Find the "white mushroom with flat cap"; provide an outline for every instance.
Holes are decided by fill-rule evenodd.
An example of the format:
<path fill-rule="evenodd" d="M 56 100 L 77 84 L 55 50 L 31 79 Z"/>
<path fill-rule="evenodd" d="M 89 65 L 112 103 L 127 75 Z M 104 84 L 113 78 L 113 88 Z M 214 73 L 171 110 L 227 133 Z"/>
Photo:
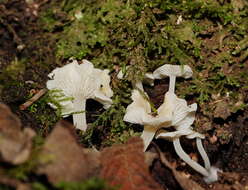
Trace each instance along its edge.
<path fill-rule="evenodd" d="M 183 160 L 193 168 L 204 176 L 204 180 L 208 183 L 212 182 L 217 181 L 218 177 L 217 173 L 218 169 L 214 167 L 211 167 L 209 159 L 203 147 L 201 139 L 206 138 L 202 134 L 195 132 L 191 127 L 195 119 L 195 112 L 197 108 L 197 104 L 192 104 L 187 107 L 187 102 L 183 99 L 178 98 L 175 94 L 175 87 L 176 77 L 183 77 L 187 79 L 191 77 L 193 73 L 190 67 L 187 65 L 182 66 L 165 64 L 154 71 L 153 74 L 155 79 L 162 79 L 168 77 L 170 78 L 169 89 L 165 96 L 170 95 L 170 104 L 171 104 L 170 108 L 172 112 L 172 120 L 171 125 L 177 130 L 172 132 L 168 132 L 162 129 L 157 135 L 156 133 L 156 138 L 162 138 L 172 140 L 175 150 L 179 157 Z M 196 138 L 197 148 L 204 162 L 204 168 L 196 162 L 191 159 L 184 151 L 181 146 L 179 138 L 182 136 L 185 136 L 190 139 Z"/>
<path fill-rule="evenodd" d="M 104 108 L 108 108 L 112 103 L 111 96 L 112 98 L 113 93 L 109 85 L 110 81 L 109 70 L 104 70 L 96 69 L 90 61 L 84 60 L 82 64 L 78 64 L 77 60 L 73 60 L 72 62 L 60 68 L 55 69 L 48 75 L 51 80 L 47 80 L 47 89 L 57 91 L 65 96 L 64 100 L 60 102 L 61 98 L 56 98 L 56 92 L 54 98 L 59 102 L 62 109 L 62 115 L 66 117 L 71 114 L 73 114 L 73 122 L 76 128 L 85 131 L 87 127 L 85 110 L 86 106 L 86 99 L 93 99 L 103 104 Z M 57 107 L 54 104 L 53 107 Z"/>
<path fill-rule="evenodd" d="M 153 73 L 153 75 L 155 79 L 162 79 L 168 77 L 170 78 L 169 91 L 169 92 L 173 92 L 175 91 L 175 87 L 176 77 L 182 77 L 187 79 L 188 78 L 192 77 L 193 72 L 189 66 L 187 65 L 181 65 L 183 66 L 175 65 L 166 64 L 156 69 Z"/>

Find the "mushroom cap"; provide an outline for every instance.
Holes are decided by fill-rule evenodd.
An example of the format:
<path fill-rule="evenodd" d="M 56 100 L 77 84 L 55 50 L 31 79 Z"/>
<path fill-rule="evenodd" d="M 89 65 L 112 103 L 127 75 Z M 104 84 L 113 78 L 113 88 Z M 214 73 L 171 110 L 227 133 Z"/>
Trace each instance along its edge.
<path fill-rule="evenodd" d="M 73 60 L 72 62 L 60 68 L 55 69 L 48 75 L 51 80 L 47 80 L 47 88 L 50 90 L 58 90 L 64 95 L 63 98 L 69 98 L 61 102 L 59 98 L 56 98 L 62 107 L 62 115 L 67 116 L 72 113 L 79 110 L 75 110 L 74 100 L 80 100 L 84 101 L 87 99 L 94 99 L 98 101 L 104 105 L 104 108 L 108 108 L 112 103 L 111 96 L 112 98 L 113 92 L 109 84 L 110 82 L 110 76 L 108 75 L 109 71 L 105 70 L 95 69 L 92 63 L 86 60 L 83 60 L 83 64 L 78 64 L 77 60 Z M 50 105 L 55 108 L 55 105 Z"/>
<path fill-rule="evenodd" d="M 174 109 L 174 104 L 176 96 L 174 93 L 168 92 L 167 92 L 164 97 L 164 101 L 163 104 L 159 107 L 157 111 L 158 111 L 158 115 L 167 115 L 171 118 L 172 118 L 172 114 Z"/>
<path fill-rule="evenodd" d="M 170 117 L 166 115 L 160 116 L 161 115 L 156 116 L 152 116 L 151 113 L 151 108 L 150 104 L 145 98 L 146 94 L 144 92 L 143 96 L 140 91 L 140 90 L 135 89 L 132 93 L 132 98 L 133 102 L 129 105 L 128 106 L 126 110 L 126 113 L 123 120 L 127 122 L 134 123 L 134 124 L 147 125 L 151 126 L 158 127 L 161 125 L 167 126 L 168 125 L 171 123 Z"/>
<path fill-rule="evenodd" d="M 148 101 L 145 100 L 145 99 L 137 89 L 135 89 L 132 91 L 132 95 L 131 97 L 133 101 L 126 109 L 126 113 L 123 120 L 127 122 L 133 123 L 136 124 L 144 125 L 147 121 L 152 119 L 152 116 L 148 114 L 151 113 L 151 107 Z"/>
<path fill-rule="evenodd" d="M 113 96 L 113 92 L 110 86 L 110 81 L 109 70 L 105 69 L 106 70 L 95 69 L 95 74 L 93 74 L 99 78 L 97 81 L 97 89 L 94 93 L 94 97 L 95 96 L 93 99 L 99 102 L 103 105 L 105 109 L 109 108 L 112 104 L 113 103 L 111 97 Z"/>
<path fill-rule="evenodd" d="M 172 132 L 168 132 L 164 130 L 160 130 L 158 134 L 157 133 L 156 138 L 160 138 L 161 137 L 170 140 L 172 140 L 181 136 L 187 136 L 187 138 L 196 138 L 194 137 L 204 138 L 204 135 L 203 135 L 192 130 L 191 126 L 193 123 L 195 119 L 195 112 L 197 109 L 197 105 L 196 103 L 189 105 L 188 106 L 186 100 L 178 98 L 174 93 L 168 92 L 167 92 L 165 96 L 165 100 L 167 97 L 167 101 L 170 100 L 169 104 L 172 110 L 172 121 L 171 126 L 172 126 L 177 130 Z"/>
<path fill-rule="evenodd" d="M 170 92 L 168 91 L 165 95 L 164 99 L 164 103 L 159 107 L 158 112 L 159 115 L 166 115 L 171 114 L 171 119 L 172 121 L 171 126 L 173 126 L 179 128 L 184 128 L 184 126 L 189 126 L 194 122 L 195 116 L 195 112 L 197 108 L 197 104 L 195 103 L 188 106 L 186 100 L 179 98 L 172 92 Z"/>
<path fill-rule="evenodd" d="M 66 117 L 74 112 L 79 111 L 74 104 L 74 100 L 81 100 L 83 101 L 89 98 L 94 97 L 94 93 L 96 89 L 96 81 L 92 75 L 94 67 L 93 67 L 92 63 L 89 62 L 79 65 L 77 61 L 73 60 L 72 62 L 62 67 L 54 69 L 48 76 L 51 80 L 48 80 L 46 85 L 49 90 L 54 90 L 64 96 L 55 96 L 59 94 L 51 94 L 57 100 L 60 105 L 62 109 L 62 116 Z M 52 107 L 56 108 L 56 105 L 49 104 L 53 106 Z"/>
<path fill-rule="evenodd" d="M 186 78 L 190 78 L 193 74 L 193 72 L 191 68 L 187 65 L 176 65 L 166 64 L 156 69 L 153 73 L 154 78 L 157 79 L 162 79 L 166 77 L 173 76 Z"/>
<path fill-rule="evenodd" d="M 79 65 L 77 61 L 75 59 L 73 62 L 66 65 L 60 68 L 58 68 L 54 69 L 48 76 L 52 79 L 47 81 L 47 87 L 49 90 L 56 89 L 61 90 L 64 94 L 64 95 L 69 97 L 78 98 L 82 97 L 86 99 L 94 97 L 94 92 L 97 88 L 97 82 L 96 78 L 93 73 L 94 68 L 92 64 L 93 63 L 87 62 Z"/>
<path fill-rule="evenodd" d="M 178 131 L 169 132 L 163 129 L 159 130 L 157 134 L 156 133 L 156 138 L 162 138 L 166 139 L 170 141 L 172 141 L 176 138 L 180 138 L 181 136 L 185 136 L 189 139 L 199 138 L 204 139 L 205 137 L 204 135 L 194 131 L 190 128 L 186 128 L 188 129 L 176 130 Z"/>
<path fill-rule="evenodd" d="M 170 126 L 171 122 L 171 114 L 170 110 L 166 111 L 164 110 L 167 108 L 162 108 L 158 109 L 158 115 L 156 116 L 152 116 L 151 112 L 151 108 L 150 104 L 147 100 L 147 96 L 144 92 L 139 89 L 135 89 L 132 93 L 132 98 L 133 102 L 127 107 L 125 116 L 124 117 L 124 121 L 136 124 L 144 125 L 144 129 L 142 134 L 141 137 L 143 139 L 144 145 L 144 151 L 146 150 L 153 138 L 159 128 L 164 127 Z"/>
<path fill-rule="evenodd" d="M 113 92 L 110 86 L 110 81 L 109 70 L 107 69 L 103 70 L 97 69 L 95 69 L 95 73 L 94 74 L 99 78 L 97 86 L 97 91 L 98 91 L 107 97 L 111 97 L 113 96 Z"/>
<path fill-rule="evenodd" d="M 182 129 L 187 128 L 187 127 L 192 125 L 195 119 L 195 113 L 197 109 L 197 104 L 195 103 L 188 106 L 186 100 L 182 99 L 176 97 L 174 104 L 175 104 L 174 110 L 173 113 L 172 126 L 176 127 L 178 130 Z"/>

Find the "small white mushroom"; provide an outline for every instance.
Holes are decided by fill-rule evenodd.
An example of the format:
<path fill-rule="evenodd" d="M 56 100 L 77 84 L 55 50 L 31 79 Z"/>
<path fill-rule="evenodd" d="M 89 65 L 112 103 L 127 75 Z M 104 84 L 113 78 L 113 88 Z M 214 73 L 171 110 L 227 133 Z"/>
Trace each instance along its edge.
<path fill-rule="evenodd" d="M 86 102 L 87 99 L 94 99 L 104 105 L 104 108 L 108 108 L 112 104 L 112 100 L 110 98 L 113 94 L 109 84 L 110 80 L 110 76 L 108 74 L 108 70 L 95 69 L 92 63 L 86 60 L 83 60 L 83 64 L 78 64 L 77 60 L 73 60 L 73 62 L 66 65 L 60 68 L 55 69 L 48 75 L 51 80 L 47 80 L 47 88 L 50 90 L 59 90 L 58 92 L 68 98 L 61 102 L 61 98 L 57 98 L 57 102 L 58 101 L 62 107 L 62 115 L 67 116 L 73 113 L 73 122 L 76 127 L 81 130 L 85 131 L 87 127 L 86 120 L 85 112 Z M 54 98 L 56 99 L 55 95 Z"/>
<path fill-rule="evenodd" d="M 125 121 L 137 124 L 144 125 L 144 129 L 141 137 L 144 142 L 144 150 L 146 150 L 153 138 L 155 134 L 158 129 L 167 127 L 171 126 L 171 121 L 168 120 L 172 117 L 172 112 L 175 106 L 175 101 L 176 95 L 174 94 L 175 82 L 175 77 L 180 76 L 188 78 L 192 75 L 192 71 L 189 66 L 185 66 L 186 71 L 182 70 L 181 66 L 169 65 L 164 65 L 153 72 L 153 74 L 147 73 L 143 79 L 151 84 L 153 84 L 154 79 L 160 79 L 166 76 L 170 76 L 170 88 L 169 92 L 165 95 L 163 104 L 159 107 L 157 111 L 158 111 L 157 116 L 151 116 L 151 110 L 150 103 L 146 100 L 149 100 L 148 96 L 145 93 L 143 89 L 142 81 L 139 81 L 134 84 L 133 85 L 135 89 L 139 90 L 133 91 L 132 96 L 133 103 L 128 106 L 124 117 L 124 121 Z M 145 99 L 144 97 L 145 94 Z"/>
<path fill-rule="evenodd" d="M 162 137 L 166 139 L 173 140 L 174 138 L 178 138 L 183 135 L 191 138 L 194 137 L 204 138 L 204 135 L 201 134 L 196 132 L 191 129 L 191 125 L 193 124 L 195 117 L 195 112 L 197 108 L 197 104 L 192 104 L 188 106 L 186 101 L 183 99 L 178 98 L 174 93 L 167 92 L 165 96 L 168 96 L 168 94 L 174 94 L 174 96 L 170 95 L 171 96 L 170 101 L 171 106 L 172 104 L 172 108 L 170 108 L 172 111 L 172 117 L 171 126 L 173 126 L 176 130 L 177 131 L 169 132 L 164 132 L 160 131 L 160 133 L 155 137 L 159 138 Z"/>
<path fill-rule="evenodd" d="M 206 153 L 202 145 L 202 141 L 200 140 L 204 138 L 204 135 L 201 134 L 194 131 L 191 127 L 194 121 L 195 117 L 195 112 L 197 108 L 197 104 L 192 104 L 188 106 L 186 101 L 175 96 L 172 100 L 174 106 L 173 110 L 172 121 L 171 127 L 172 125 L 176 130 L 177 131 L 170 132 L 164 131 L 166 130 L 161 130 L 157 133 L 156 138 L 162 138 L 173 141 L 173 143 L 175 150 L 179 157 L 183 160 L 194 169 L 200 173 L 204 176 L 205 176 L 204 180 L 209 183 L 210 183 L 217 180 L 218 179 L 213 176 L 218 176 L 216 175 L 218 174 L 213 172 L 215 171 L 217 172 L 217 170 L 213 170 L 212 169 L 210 165 L 210 162 Z M 184 151 L 181 146 L 179 138 L 182 136 L 186 136 L 188 138 L 196 138 L 196 140 L 197 148 L 204 162 L 204 167 L 203 167 L 199 164 L 190 158 Z M 169 93 L 171 92 L 166 92 Z"/>
<path fill-rule="evenodd" d="M 218 177 L 217 173 L 218 169 L 210 166 L 210 162 L 206 153 L 202 145 L 201 139 L 206 138 L 202 134 L 195 132 L 191 127 L 195 119 L 195 112 L 197 109 L 197 104 L 192 104 L 188 106 L 186 100 L 178 98 L 175 93 L 175 87 L 176 77 L 182 77 L 187 78 L 191 77 L 193 73 L 190 67 L 186 65 L 184 66 L 170 65 L 166 64 L 157 69 L 153 72 L 152 81 L 155 79 L 161 79 L 166 77 L 170 77 L 169 91 L 165 95 L 163 104 L 158 108 L 156 116 L 151 115 L 151 106 L 147 94 L 144 92 L 142 82 L 140 81 L 136 82 L 134 86 L 135 89 L 132 93 L 132 98 L 133 102 L 127 107 L 126 113 L 124 117 L 124 121 L 125 121 L 137 124 L 144 125 L 144 129 L 141 137 L 144 142 L 144 152 L 156 134 L 156 137 L 157 138 L 164 138 L 173 141 L 174 148 L 179 157 L 187 163 L 194 169 L 203 175 L 205 182 L 210 183 L 216 181 Z M 188 154 L 186 154 L 182 148 L 179 140 L 181 136 L 185 136 L 190 139 L 196 138 L 197 148 L 204 162 L 204 168 L 199 164 L 191 159 Z M 171 132 L 164 131 L 164 128 L 172 127 L 171 126 L 175 128 L 175 131 Z"/>
<path fill-rule="evenodd" d="M 162 127 L 170 126 L 171 122 L 171 112 L 165 108 L 163 107 L 170 105 L 165 103 L 161 105 L 156 116 L 152 116 L 151 106 L 148 100 L 148 96 L 143 91 L 136 89 L 132 91 L 132 98 L 133 102 L 127 107 L 125 116 L 124 117 L 124 121 L 136 124 L 144 125 L 144 129 L 142 134 L 141 137 L 143 139 L 144 143 L 144 150 L 147 150 L 146 149 L 152 140 L 157 130 Z M 165 102 L 168 101 L 165 97 Z"/>
<path fill-rule="evenodd" d="M 158 112 L 156 116 L 153 116 L 152 113 L 150 104 L 148 100 L 148 97 L 145 98 L 146 94 L 141 92 L 141 91 L 135 89 L 132 93 L 132 98 L 133 102 L 127 107 L 125 116 L 124 117 L 124 121 L 126 121 L 128 122 L 142 125 L 157 126 L 168 124 L 168 120 L 170 120 L 169 124 L 170 122 L 171 124 L 171 119 L 169 113 L 166 115 L 161 115 L 161 110 L 163 109 L 158 109 Z"/>
<path fill-rule="evenodd" d="M 153 73 L 153 75 L 155 79 L 162 79 L 166 77 L 170 77 L 169 92 L 173 92 L 175 91 L 175 87 L 176 77 L 190 78 L 192 76 L 193 72 L 189 66 L 187 65 L 180 66 L 178 65 L 174 65 L 166 64 L 156 69 Z"/>

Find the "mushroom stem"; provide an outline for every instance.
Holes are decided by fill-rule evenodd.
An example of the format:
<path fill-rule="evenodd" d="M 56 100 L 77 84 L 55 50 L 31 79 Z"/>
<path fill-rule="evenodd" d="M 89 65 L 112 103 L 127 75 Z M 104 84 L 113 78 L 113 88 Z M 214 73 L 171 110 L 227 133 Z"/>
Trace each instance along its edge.
<path fill-rule="evenodd" d="M 73 123 L 76 128 L 81 130 L 84 131 L 85 131 L 87 127 L 86 118 L 85 110 L 86 104 L 86 100 L 80 100 L 82 101 L 77 100 L 74 102 L 75 108 L 75 112 L 79 112 L 78 113 L 74 113 L 73 116 Z"/>
<path fill-rule="evenodd" d="M 202 174 L 202 175 L 207 177 L 208 175 L 209 177 L 209 172 L 203 167 L 196 162 L 191 159 L 188 155 L 188 154 L 185 153 L 181 146 L 179 138 L 175 138 L 173 141 L 173 144 L 176 152 L 178 156 L 190 166 L 198 172 Z"/>
<path fill-rule="evenodd" d="M 173 92 L 174 94 L 175 88 L 176 76 L 170 75 L 169 78 L 170 78 L 169 85 L 169 92 Z"/>
<path fill-rule="evenodd" d="M 202 144 L 202 142 L 201 138 L 196 138 L 196 142 L 197 148 L 204 162 L 204 165 L 206 169 L 207 170 L 209 171 L 211 167 L 209 159 L 206 153 Z"/>
<path fill-rule="evenodd" d="M 140 81 L 136 81 L 138 82 L 132 82 L 132 85 L 134 89 L 138 89 L 139 90 L 144 91 L 142 82 Z"/>

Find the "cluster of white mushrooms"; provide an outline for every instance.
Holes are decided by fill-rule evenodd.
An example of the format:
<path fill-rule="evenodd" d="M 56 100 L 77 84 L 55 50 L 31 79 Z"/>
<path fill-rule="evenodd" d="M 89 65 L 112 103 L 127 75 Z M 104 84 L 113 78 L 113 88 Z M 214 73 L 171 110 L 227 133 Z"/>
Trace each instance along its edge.
<path fill-rule="evenodd" d="M 145 151 L 154 137 L 166 139 L 172 141 L 176 152 L 178 156 L 194 169 L 203 175 L 206 182 L 209 183 L 216 181 L 218 177 L 217 174 L 218 169 L 214 167 L 211 167 L 210 162 L 202 144 L 203 135 L 192 130 L 191 126 L 195 119 L 195 113 L 197 109 L 197 103 L 187 105 L 186 100 L 178 98 L 175 93 L 175 87 L 176 77 L 190 78 L 193 73 L 190 67 L 186 65 L 185 66 L 181 66 L 165 64 L 154 71 L 152 75 L 154 79 L 162 79 L 168 77 L 170 78 L 169 87 L 169 91 L 165 95 L 163 104 L 157 109 L 157 115 L 153 116 L 152 113 L 151 106 L 148 100 L 149 98 L 141 86 L 140 81 L 137 85 L 133 85 L 137 88 L 132 91 L 132 98 L 133 102 L 127 107 L 125 116 L 124 117 L 124 121 L 137 124 L 143 125 L 144 129 L 141 137 L 144 142 L 144 151 Z M 197 148 L 204 162 L 204 167 L 193 160 L 185 153 L 181 146 L 180 141 L 180 136 L 185 136 L 190 139 L 196 138 Z M 171 132 L 165 130 L 170 127 L 174 127 L 175 131 Z M 151 80 L 151 73 L 149 76 Z"/>
<path fill-rule="evenodd" d="M 156 115 L 153 114 L 151 108 L 148 95 L 144 92 L 142 81 L 139 81 L 133 84 L 132 98 L 133 102 L 128 106 L 123 120 L 131 123 L 143 125 L 144 129 L 141 137 L 144 142 L 144 151 L 146 150 L 154 137 L 166 139 L 172 141 L 176 152 L 178 156 L 193 168 L 204 176 L 205 182 L 210 183 L 216 181 L 218 177 L 217 173 L 218 169 L 211 166 L 207 155 L 202 145 L 203 135 L 194 131 L 191 127 L 195 119 L 195 114 L 197 107 L 196 103 L 189 105 L 188 106 L 186 100 L 178 98 L 175 93 L 175 87 L 176 77 L 190 78 L 193 72 L 189 66 L 181 66 L 165 64 L 154 71 L 145 75 L 145 80 L 147 81 L 152 85 L 154 80 L 169 77 L 170 81 L 168 91 L 165 95 L 163 104 L 158 109 Z M 47 88 L 50 90 L 58 90 L 62 92 L 64 96 L 74 98 L 72 99 L 66 99 L 61 102 L 62 109 L 62 113 L 65 117 L 73 113 L 73 120 L 75 127 L 84 131 L 86 130 L 87 126 L 85 114 L 86 99 L 93 99 L 99 101 L 107 109 L 112 103 L 111 99 L 113 92 L 110 87 L 110 78 L 108 70 L 102 70 L 94 68 L 93 64 L 86 60 L 82 60 L 82 64 L 78 64 L 77 60 L 74 60 L 70 63 L 61 68 L 57 68 L 49 74 L 50 79 L 47 83 Z M 181 136 L 186 136 L 186 138 L 191 139 L 196 138 L 197 148 L 204 162 L 204 167 L 203 167 L 187 155 L 182 148 L 179 140 Z M 169 132 L 165 130 L 170 127 L 174 127 L 175 131 Z M 119 78 L 123 77 L 123 73 L 119 73 Z M 55 108 L 57 106 L 51 105 Z"/>

